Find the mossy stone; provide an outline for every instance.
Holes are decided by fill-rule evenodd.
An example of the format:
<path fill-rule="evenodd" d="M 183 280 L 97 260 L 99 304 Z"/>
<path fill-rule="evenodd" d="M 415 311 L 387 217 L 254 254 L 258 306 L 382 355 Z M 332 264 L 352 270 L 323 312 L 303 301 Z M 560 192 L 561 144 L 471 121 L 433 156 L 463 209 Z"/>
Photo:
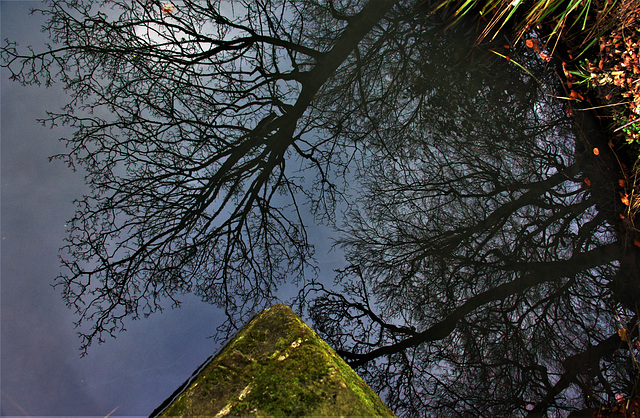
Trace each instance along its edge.
<path fill-rule="evenodd" d="M 162 406 L 156 411 L 162 416 L 186 416 L 201 415 L 219 417 L 230 416 L 394 416 L 374 391 L 312 330 L 288 306 L 277 304 L 255 316 L 190 382 L 183 391 L 163 404 L 170 403 L 166 408 Z"/>

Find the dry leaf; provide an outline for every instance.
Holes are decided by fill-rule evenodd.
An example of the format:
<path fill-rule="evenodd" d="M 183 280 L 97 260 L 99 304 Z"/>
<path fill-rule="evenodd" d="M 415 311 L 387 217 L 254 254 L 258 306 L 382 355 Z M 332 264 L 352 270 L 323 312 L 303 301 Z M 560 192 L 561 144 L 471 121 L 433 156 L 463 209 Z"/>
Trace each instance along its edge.
<path fill-rule="evenodd" d="M 584 100 L 584 97 L 574 90 L 571 90 L 570 95 L 570 97 L 579 100 Z"/>
<path fill-rule="evenodd" d="M 629 201 L 628 194 L 623 194 L 625 195 L 621 195 L 621 201 L 624 205 L 629 206 L 630 202 Z"/>
<path fill-rule="evenodd" d="M 621 340 L 623 341 L 627 341 L 627 330 L 623 328 L 618 330 L 618 334 Z"/>

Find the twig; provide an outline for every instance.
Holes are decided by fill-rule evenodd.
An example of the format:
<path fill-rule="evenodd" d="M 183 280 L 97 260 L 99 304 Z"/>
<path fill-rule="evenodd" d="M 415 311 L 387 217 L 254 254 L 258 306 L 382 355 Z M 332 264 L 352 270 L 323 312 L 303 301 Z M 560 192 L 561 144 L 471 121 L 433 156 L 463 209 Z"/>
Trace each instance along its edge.
<path fill-rule="evenodd" d="M 598 106 L 591 107 L 587 108 L 578 109 L 574 109 L 572 110 L 578 111 L 582 111 L 593 110 L 603 108 L 616 106 L 621 105 L 629 104 L 631 102 L 619 102 L 621 103 L 610 104 Z"/>

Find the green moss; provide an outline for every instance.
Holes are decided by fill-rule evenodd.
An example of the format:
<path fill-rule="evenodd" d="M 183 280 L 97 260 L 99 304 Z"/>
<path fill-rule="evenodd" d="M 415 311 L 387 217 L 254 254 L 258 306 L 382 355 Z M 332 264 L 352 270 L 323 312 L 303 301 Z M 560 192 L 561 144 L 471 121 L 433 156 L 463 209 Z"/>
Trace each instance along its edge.
<path fill-rule="evenodd" d="M 285 305 L 276 305 L 257 316 L 238 333 L 237 337 L 232 340 L 200 374 L 183 394 L 162 415 L 256 415 L 263 416 L 322 415 L 326 416 L 345 415 L 355 416 L 393 415 L 380 399 L 340 357 Z"/>
<path fill-rule="evenodd" d="M 302 415 L 324 400 L 326 393 L 321 384 L 323 379 L 328 372 L 328 365 L 318 359 L 316 347 L 304 343 L 292 351 L 285 359 L 265 362 L 258 367 L 254 376 L 254 387 L 246 398 L 231 411 L 240 414 L 252 411 L 252 405 L 260 404 L 261 412 L 271 415 Z"/>

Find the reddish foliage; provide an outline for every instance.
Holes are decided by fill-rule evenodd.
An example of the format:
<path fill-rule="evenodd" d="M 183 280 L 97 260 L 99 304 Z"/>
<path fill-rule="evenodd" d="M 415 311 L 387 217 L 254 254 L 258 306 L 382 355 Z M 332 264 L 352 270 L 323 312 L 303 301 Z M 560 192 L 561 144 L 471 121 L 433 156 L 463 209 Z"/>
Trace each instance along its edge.
<path fill-rule="evenodd" d="M 640 417 L 640 396 L 630 400 L 626 400 L 621 394 L 616 405 L 604 407 L 592 413 L 590 417 L 594 418 L 626 417 Z"/>

